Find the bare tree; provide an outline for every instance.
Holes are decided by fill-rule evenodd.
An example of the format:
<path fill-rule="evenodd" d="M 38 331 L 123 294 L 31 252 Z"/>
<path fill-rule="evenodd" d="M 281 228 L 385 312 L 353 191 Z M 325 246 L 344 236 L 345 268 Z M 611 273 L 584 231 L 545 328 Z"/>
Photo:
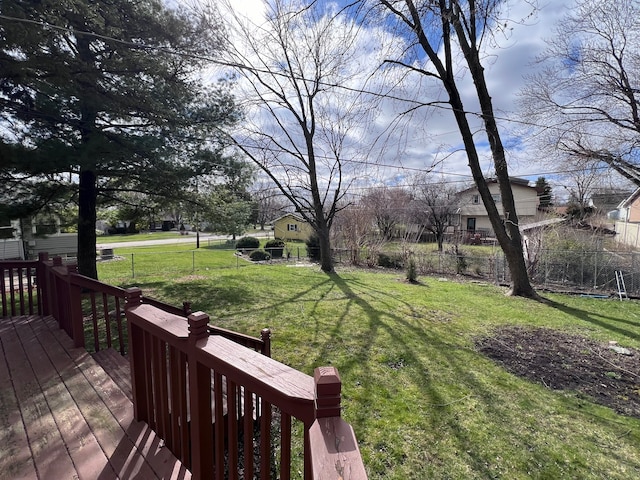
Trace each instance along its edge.
<path fill-rule="evenodd" d="M 341 202 L 353 177 L 353 160 L 357 160 L 363 151 L 359 141 L 373 111 L 372 103 L 361 93 L 369 77 L 368 72 L 375 63 L 360 53 L 358 25 L 333 10 L 333 5 L 322 2 L 312 2 L 276 0 L 268 3 L 266 19 L 263 24 L 255 24 L 228 9 L 226 17 L 234 22 L 229 33 L 233 40 L 228 63 L 234 66 L 244 90 L 238 98 L 246 112 L 242 128 L 233 134 L 236 145 L 257 164 L 314 230 L 319 239 L 322 271 L 333 272 L 333 261 L 331 257 L 330 230 L 337 212 L 347 204 Z"/>
<path fill-rule="evenodd" d="M 377 187 L 371 189 L 367 194 L 363 196 L 360 203 L 363 207 L 369 211 L 371 216 L 374 220 L 380 235 L 384 240 L 388 240 L 397 235 L 397 227 L 406 223 L 406 215 L 409 209 L 409 205 L 412 199 L 411 195 L 406 189 L 397 187 Z"/>
<path fill-rule="evenodd" d="M 590 211 L 589 202 L 592 194 L 598 183 L 598 179 L 602 173 L 600 169 L 592 162 L 581 162 L 580 167 L 564 173 L 563 178 L 564 187 L 569 194 L 568 202 L 573 211 L 571 214 L 579 220 L 584 219 Z"/>
<path fill-rule="evenodd" d="M 414 203 L 417 208 L 417 216 L 421 221 L 427 231 L 431 232 L 435 236 L 439 251 L 443 251 L 443 245 L 444 237 L 448 227 L 453 224 L 458 204 L 457 189 L 443 177 L 436 178 L 435 176 L 427 174 L 420 174 L 415 177 L 414 198 Z"/>
<path fill-rule="evenodd" d="M 494 113 L 493 104 L 486 82 L 483 64 L 483 52 L 485 41 L 492 33 L 492 29 L 506 24 L 500 10 L 505 2 L 497 0 L 467 1 L 449 0 L 370 0 L 382 7 L 385 24 L 390 25 L 395 22 L 399 34 L 411 42 L 404 57 L 389 60 L 390 64 L 401 66 L 424 78 L 436 80 L 446 91 L 446 100 L 433 102 L 440 105 L 448 104 L 455 118 L 464 146 L 473 178 L 486 209 L 497 239 L 507 259 L 512 281 L 511 294 L 520 296 L 538 297 L 529 280 L 524 258 L 522 241 L 515 204 L 510 182 L 505 152 Z M 459 52 L 475 86 L 475 99 L 479 102 L 481 118 L 486 139 L 490 147 L 496 176 L 499 185 L 504 216 L 502 218 L 492 197 L 482 170 L 469 113 L 462 99 L 458 69 L 461 65 L 455 57 Z"/>
<path fill-rule="evenodd" d="M 369 210 L 359 205 L 353 204 L 339 212 L 336 218 L 334 235 L 337 243 L 343 245 L 349 250 L 350 260 L 353 265 L 359 265 L 361 257 L 360 253 L 364 246 L 371 246 L 371 241 L 376 237 L 374 234 L 374 222 Z"/>
<path fill-rule="evenodd" d="M 556 35 L 549 40 L 546 52 L 538 59 L 543 68 L 529 80 L 522 92 L 522 108 L 527 120 L 536 125 L 533 137 L 538 148 L 565 161 L 567 157 L 580 167 L 586 162 L 606 165 L 640 186 L 640 167 L 637 160 L 640 149 L 640 86 L 637 81 L 640 76 L 640 6 L 636 0 L 577 0 L 569 15 L 558 25 Z"/>
<path fill-rule="evenodd" d="M 264 230 L 265 226 L 268 222 L 272 221 L 281 215 L 286 211 L 288 202 L 279 189 L 275 185 L 262 181 L 253 186 L 251 197 L 254 203 L 255 212 L 254 217 L 255 221 L 260 225 L 261 230 Z"/>

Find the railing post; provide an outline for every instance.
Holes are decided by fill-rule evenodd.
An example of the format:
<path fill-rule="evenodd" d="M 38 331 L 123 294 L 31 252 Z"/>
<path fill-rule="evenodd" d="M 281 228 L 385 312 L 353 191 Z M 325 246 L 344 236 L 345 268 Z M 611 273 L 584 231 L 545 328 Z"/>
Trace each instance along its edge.
<path fill-rule="evenodd" d="M 149 406 L 146 401 L 147 381 L 145 367 L 144 332 L 140 327 L 129 320 L 127 315 L 128 345 L 134 413 L 134 418 L 139 421 L 148 421 L 149 417 Z M 125 313 L 142 303 L 142 289 L 135 287 L 126 289 L 125 294 Z"/>
<path fill-rule="evenodd" d="M 49 275 L 51 279 L 52 289 L 53 297 L 52 295 L 51 311 L 59 326 L 63 329 L 63 311 L 62 307 L 63 295 L 61 283 L 56 275 L 51 270 Z M 60 267 L 62 266 L 62 261 L 61 257 L 54 257 L 51 268 Z"/>
<path fill-rule="evenodd" d="M 316 391 L 316 420 L 308 430 L 305 440 L 305 478 L 320 478 L 330 480 L 366 480 L 367 476 L 354 432 L 350 425 L 341 418 L 341 381 L 337 369 L 333 367 L 320 367 L 315 369 L 314 376 Z"/>
<path fill-rule="evenodd" d="M 188 315 L 189 343 L 188 355 L 189 389 L 191 448 L 191 461 L 190 468 L 194 480 L 200 480 L 214 477 L 213 432 L 211 404 L 211 370 L 201 365 L 197 359 L 197 351 L 200 345 L 208 339 L 209 335 L 208 330 L 209 316 L 200 311 Z"/>
<path fill-rule="evenodd" d="M 269 328 L 265 328 L 261 330 L 261 338 L 263 342 L 262 352 L 261 353 L 266 356 L 271 357 L 271 331 Z"/>
<path fill-rule="evenodd" d="M 49 297 L 51 293 L 50 288 L 47 281 L 48 277 L 47 272 L 47 266 L 45 262 L 48 262 L 49 258 L 47 251 L 38 253 L 37 276 L 38 305 L 39 313 L 44 316 L 51 314 L 50 313 L 50 302 Z"/>
<path fill-rule="evenodd" d="M 82 302 L 81 287 L 72 284 L 71 279 L 73 274 L 78 274 L 77 265 L 68 265 L 67 270 L 68 298 L 68 313 L 70 317 L 71 336 L 76 348 L 85 347 L 83 314 L 82 309 Z"/>

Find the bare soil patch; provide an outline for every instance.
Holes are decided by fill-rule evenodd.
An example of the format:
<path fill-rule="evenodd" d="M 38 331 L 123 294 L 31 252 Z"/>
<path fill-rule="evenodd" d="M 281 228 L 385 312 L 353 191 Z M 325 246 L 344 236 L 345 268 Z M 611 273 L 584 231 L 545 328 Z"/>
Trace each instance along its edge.
<path fill-rule="evenodd" d="M 531 328 L 511 326 L 497 329 L 493 336 L 477 340 L 476 345 L 479 351 L 504 366 L 509 372 L 544 385 L 550 389 L 577 391 L 589 397 L 599 404 L 607 406 L 621 414 L 640 418 L 640 353 L 637 349 L 627 348 L 631 355 L 626 355 L 614 351 L 609 343 L 601 343 L 579 336 L 544 328 Z"/>

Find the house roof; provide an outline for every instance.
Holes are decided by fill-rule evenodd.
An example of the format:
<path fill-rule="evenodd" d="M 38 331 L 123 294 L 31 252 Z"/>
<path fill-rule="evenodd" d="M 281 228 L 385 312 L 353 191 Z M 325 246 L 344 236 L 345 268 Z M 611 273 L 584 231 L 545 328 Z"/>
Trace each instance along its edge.
<path fill-rule="evenodd" d="M 635 190 L 632 194 L 618 204 L 617 208 L 620 209 L 629 207 L 639 196 L 640 198 L 640 186 L 639 188 Z"/>
<path fill-rule="evenodd" d="M 530 183 L 528 179 L 521 178 L 517 177 L 510 177 L 509 179 L 511 184 L 533 189 L 535 190 L 537 188 L 534 186 L 530 186 L 529 183 Z M 474 185 L 457 193 L 460 194 L 473 190 L 477 190 L 477 186 Z M 499 181 L 495 178 L 490 178 L 486 180 L 487 184 L 497 184 Z"/>
<path fill-rule="evenodd" d="M 288 217 L 295 219 L 297 221 L 306 223 L 306 220 L 297 214 L 293 213 L 287 213 L 273 220 L 273 223 Z"/>
<path fill-rule="evenodd" d="M 538 228 L 540 228 L 555 224 L 566 222 L 568 219 L 565 217 L 559 217 L 555 218 L 552 218 L 536 222 L 523 225 L 519 226 L 520 231 L 523 232 L 529 231 Z"/>

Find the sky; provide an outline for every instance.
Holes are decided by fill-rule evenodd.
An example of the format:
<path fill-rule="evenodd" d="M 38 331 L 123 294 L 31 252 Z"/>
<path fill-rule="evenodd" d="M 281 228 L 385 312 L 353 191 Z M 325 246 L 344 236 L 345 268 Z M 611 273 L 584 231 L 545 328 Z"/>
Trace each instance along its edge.
<path fill-rule="evenodd" d="M 545 39 L 553 36 L 557 24 L 570 10 L 573 0 L 539 0 L 538 8 L 532 15 L 532 8 L 527 1 L 512 1 L 506 16 L 513 21 L 509 23 L 506 35 L 498 35 L 484 62 L 485 74 L 493 101 L 495 114 L 501 119 L 499 123 L 503 142 L 507 147 L 510 175 L 528 178 L 534 183 L 538 176 L 553 177 L 552 168 L 539 162 L 535 152 L 523 142 L 523 118 L 517 114 L 517 96 L 525 81 L 525 77 L 535 71 L 534 59 L 545 49 Z M 444 109 L 433 111 L 423 109 L 413 115 L 410 123 L 388 140 L 390 145 L 378 160 L 380 164 L 395 166 L 375 170 L 379 181 L 388 184 L 401 183 L 417 171 L 428 168 L 439 160 L 447 159 L 438 164 L 435 171 L 457 179 L 462 183 L 471 183 L 471 177 L 465 154 L 461 150 L 461 140 L 452 113 Z M 263 0 L 232 0 L 233 7 L 259 24 L 264 9 Z M 466 110 L 476 110 L 475 92 L 467 74 L 461 84 Z M 382 112 L 374 124 L 382 128 L 390 123 L 399 105 L 390 103 L 382 106 Z M 491 163 L 487 143 L 482 135 L 478 135 L 476 143 L 484 160 L 485 174 L 491 175 Z M 370 130 L 371 142 L 381 134 L 373 124 Z M 433 95 L 434 91 L 429 89 L 429 93 L 420 91 L 421 95 Z M 415 89 L 420 87 L 417 80 Z"/>

